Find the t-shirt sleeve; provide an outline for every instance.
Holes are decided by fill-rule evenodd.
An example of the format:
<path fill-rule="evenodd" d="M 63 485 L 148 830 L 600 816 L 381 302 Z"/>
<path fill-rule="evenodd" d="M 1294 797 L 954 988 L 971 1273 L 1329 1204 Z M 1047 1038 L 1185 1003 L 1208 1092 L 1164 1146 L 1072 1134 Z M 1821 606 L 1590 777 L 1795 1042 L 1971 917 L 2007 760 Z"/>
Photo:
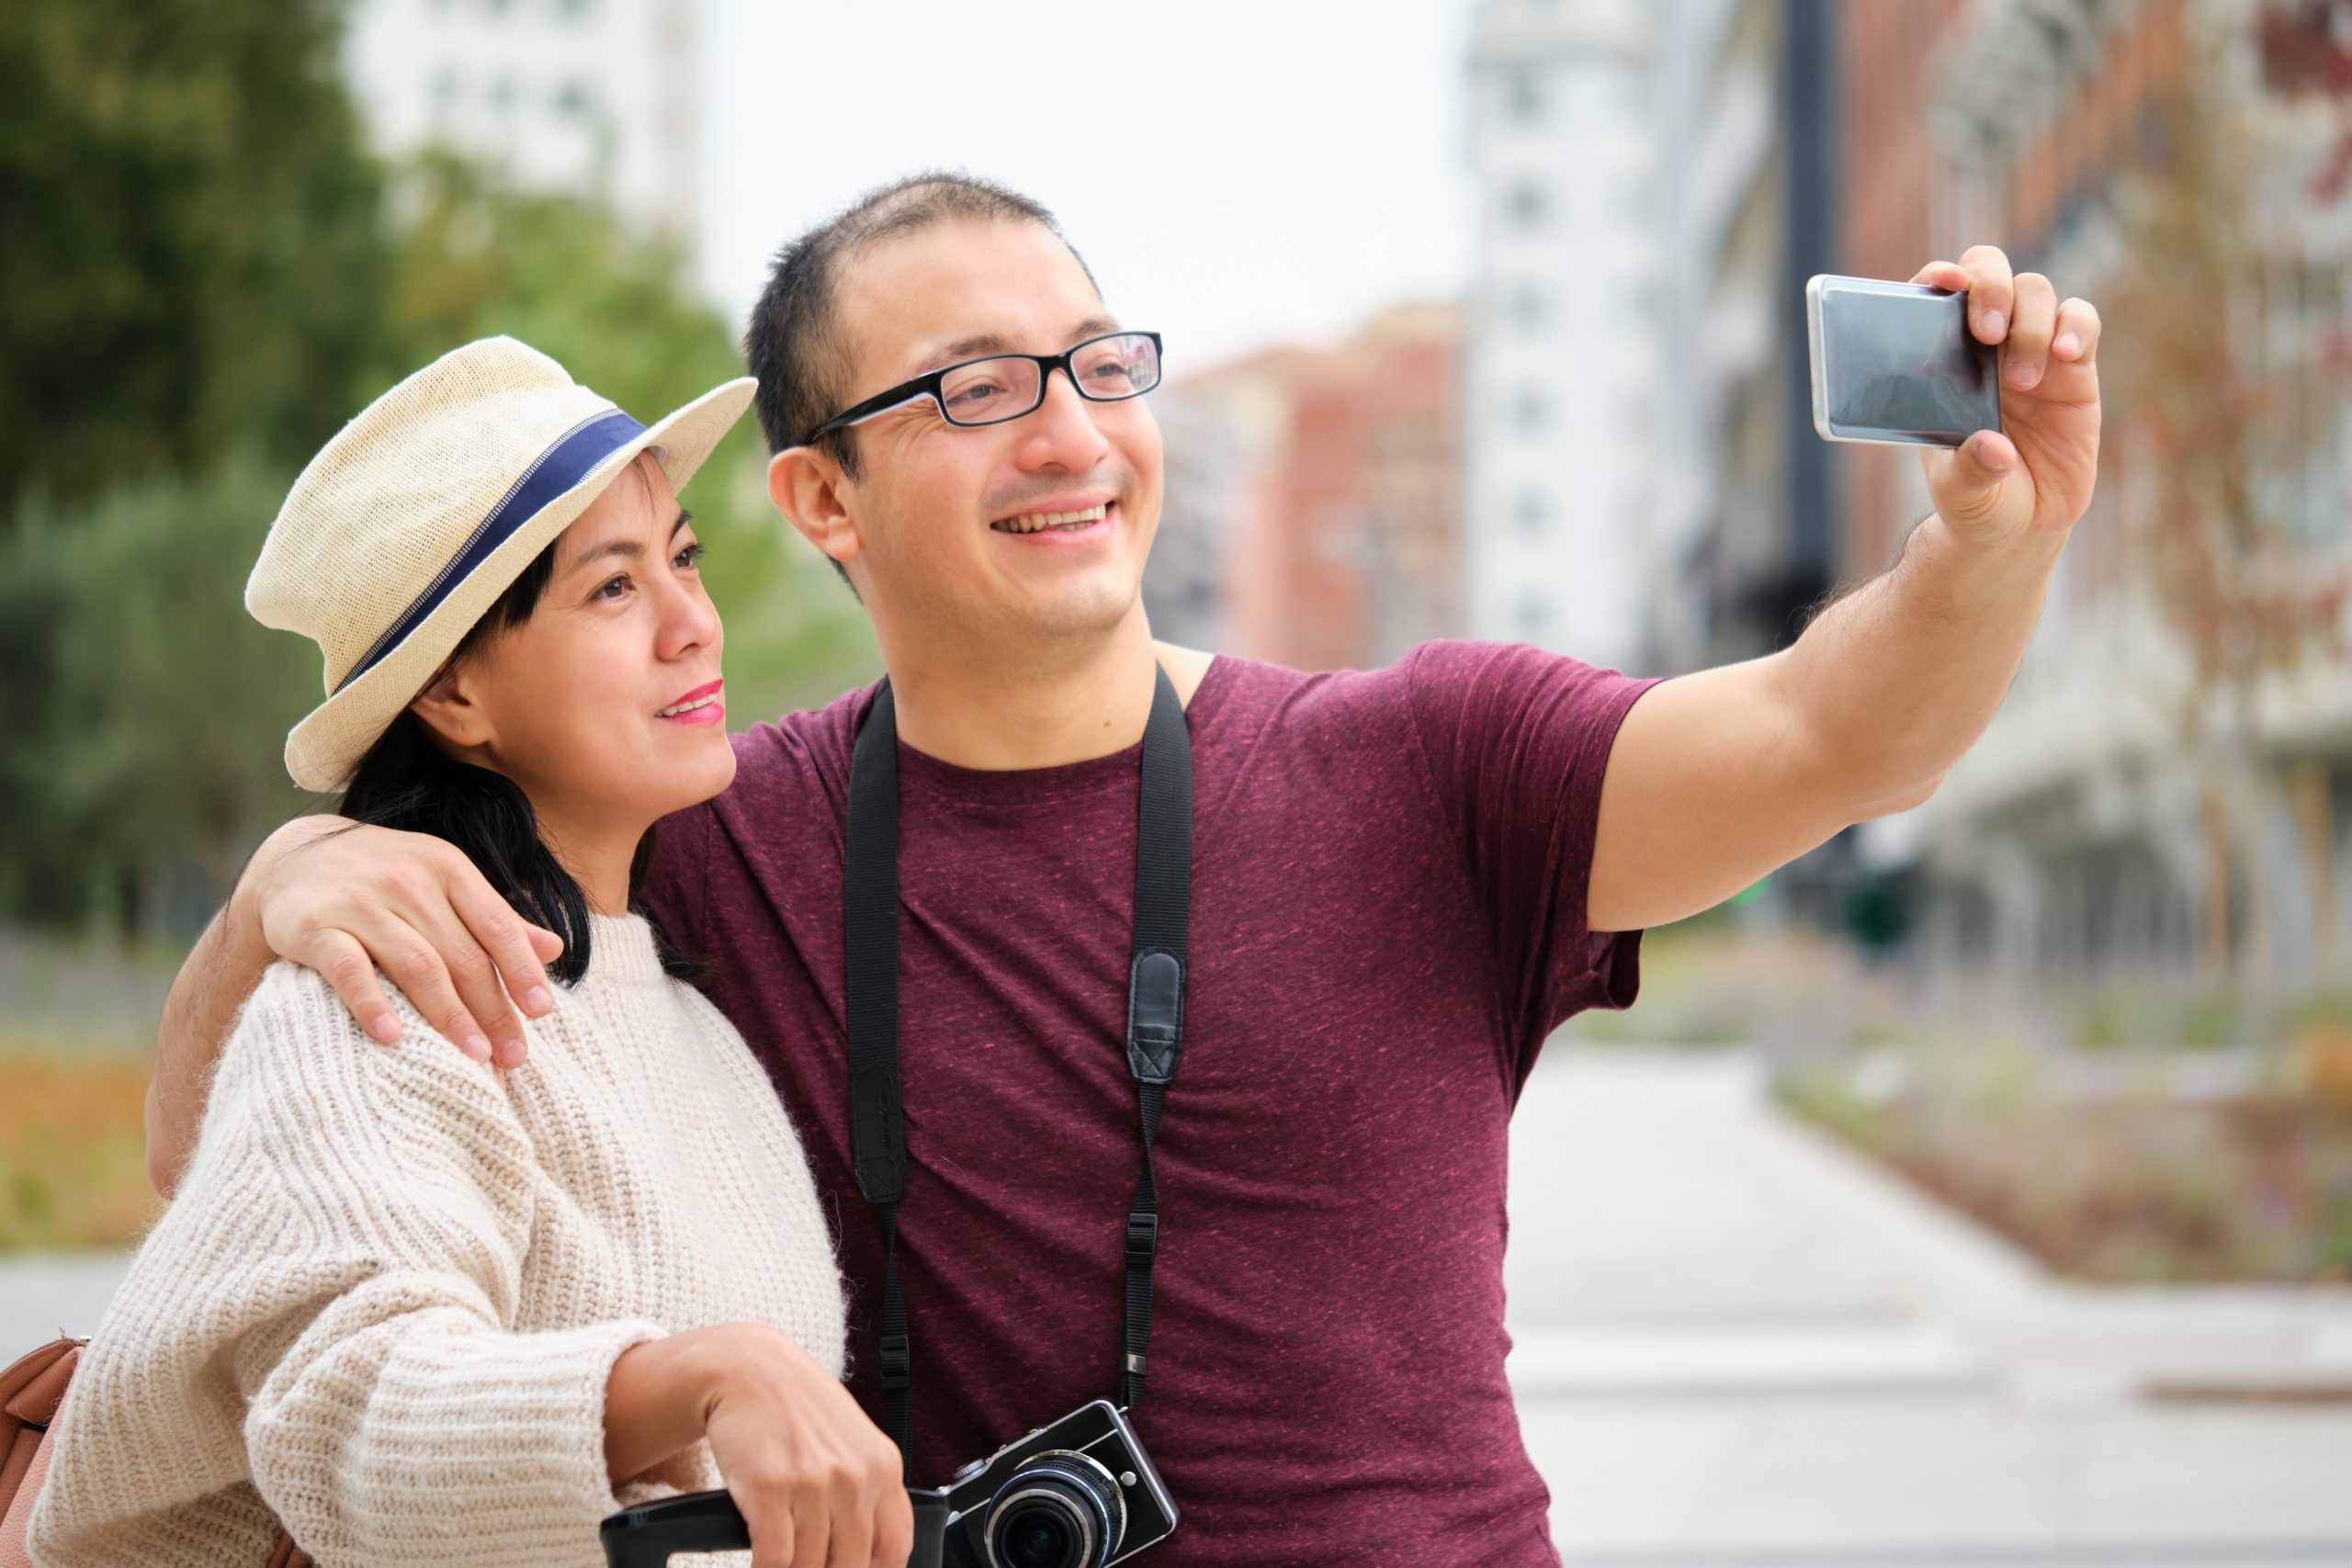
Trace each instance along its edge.
<path fill-rule="evenodd" d="M 1589 931 L 1585 912 L 1603 776 L 1617 728 L 1634 701 L 1654 682 L 1522 645 L 1449 641 L 1426 644 L 1407 657 L 1408 700 L 1439 801 L 1458 834 L 1476 899 L 1494 943 L 1514 1052 L 1522 1076 L 1544 1038 L 1566 1019 L 1588 1008 L 1629 1007 L 1637 990 L 1639 933 Z"/>

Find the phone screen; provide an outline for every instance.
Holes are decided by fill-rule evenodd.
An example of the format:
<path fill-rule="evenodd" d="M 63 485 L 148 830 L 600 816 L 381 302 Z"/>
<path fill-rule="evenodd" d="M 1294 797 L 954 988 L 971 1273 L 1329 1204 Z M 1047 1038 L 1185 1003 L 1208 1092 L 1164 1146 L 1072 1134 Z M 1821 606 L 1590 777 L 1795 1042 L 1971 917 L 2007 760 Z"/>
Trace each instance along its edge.
<path fill-rule="evenodd" d="M 1976 341 L 1965 327 L 1966 297 L 1914 286 L 1829 277 L 1819 279 L 1815 423 L 1826 438 L 1957 446 L 1976 430 L 2000 428 L 1994 348 Z"/>

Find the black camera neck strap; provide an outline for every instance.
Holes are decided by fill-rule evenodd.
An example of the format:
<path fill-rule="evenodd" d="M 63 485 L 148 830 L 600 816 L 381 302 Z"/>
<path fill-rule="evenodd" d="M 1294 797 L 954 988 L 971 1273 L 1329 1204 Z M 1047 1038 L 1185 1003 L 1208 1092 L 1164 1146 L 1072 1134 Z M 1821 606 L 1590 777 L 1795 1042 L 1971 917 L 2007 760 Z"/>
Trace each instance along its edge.
<path fill-rule="evenodd" d="M 899 1055 L 899 874 L 895 703 L 887 679 L 869 706 L 855 742 L 850 778 L 845 879 L 846 1010 L 853 1168 L 860 1190 L 875 1212 L 884 1247 L 885 1269 L 878 1358 L 887 1427 L 907 1463 L 911 1456 L 911 1362 L 908 1318 L 895 1260 L 897 1217 L 907 1166 Z M 1134 924 L 1125 1047 L 1138 1093 L 1143 1150 L 1141 1176 L 1125 1230 L 1125 1309 L 1119 1404 L 1131 1409 L 1139 1400 L 1145 1381 L 1159 1217 L 1151 1156 L 1168 1089 L 1182 1055 L 1192 849 L 1192 750 L 1183 709 L 1164 670 L 1156 670 L 1155 694 L 1142 745 Z"/>

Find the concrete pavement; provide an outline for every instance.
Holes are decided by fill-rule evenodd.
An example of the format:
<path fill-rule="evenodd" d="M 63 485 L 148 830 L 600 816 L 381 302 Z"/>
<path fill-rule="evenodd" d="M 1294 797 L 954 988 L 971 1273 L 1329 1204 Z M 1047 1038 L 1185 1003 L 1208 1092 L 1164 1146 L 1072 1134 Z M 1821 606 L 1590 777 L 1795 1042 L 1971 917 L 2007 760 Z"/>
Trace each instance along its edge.
<path fill-rule="evenodd" d="M 127 1269 L 128 1254 L 97 1252 L 78 1254 L 0 1257 L 0 1356 L 9 1359 L 62 1332 L 87 1337 Z"/>
<path fill-rule="evenodd" d="M 1517 1347 L 1510 1365 L 1529 1450 L 1553 1489 L 1555 1537 L 1573 1568 L 1827 1568 L 2316 1563 L 2352 1564 L 2352 1293 L 2256 1291 L 2095 1291 L 2056 1285 L 2029 1258 L 1770 1107 L 1758 1065 L 1744 1055 L 1557 1050 L 1535 1074 L 1514 1122 L 1509 1308 Z"/>

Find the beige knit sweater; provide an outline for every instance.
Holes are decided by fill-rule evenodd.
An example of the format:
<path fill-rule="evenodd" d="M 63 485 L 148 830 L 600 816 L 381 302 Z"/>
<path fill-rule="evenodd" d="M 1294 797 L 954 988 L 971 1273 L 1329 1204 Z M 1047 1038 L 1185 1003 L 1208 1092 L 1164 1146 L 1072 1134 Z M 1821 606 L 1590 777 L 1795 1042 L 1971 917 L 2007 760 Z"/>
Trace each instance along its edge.
<path fill-rule="evenodd" d="M 838 1375 L 844 1360 L 843 1303 L 831 1239 L 795 1133 L 742 1039 L 693 987 L 665 976 L 642 919 L 596 918 L 588 976 L 528 1029 L 529 1062 L 505 1077 L 468 1059 L 397 998 L 405 1031 L 390 1047 L 370 1042 L 317 975 L 282 963 L 267 972 L 223 1049 L 192 1164 L 90 1344 L 60 1416 L 51 1477 L 31 1519 L 30 1546 L 40 1568 L 263 1568 L 279 1519 L 322 1566 L 601 1564 L 598 1521 L 625 1502 L 720 1483 L 705 1447 L 616 1498 L 603 1461 L 603 1398 L 611 1363 L 627 1347 L 690 1326 L 754 1319 L 775 1325 Z"/>

